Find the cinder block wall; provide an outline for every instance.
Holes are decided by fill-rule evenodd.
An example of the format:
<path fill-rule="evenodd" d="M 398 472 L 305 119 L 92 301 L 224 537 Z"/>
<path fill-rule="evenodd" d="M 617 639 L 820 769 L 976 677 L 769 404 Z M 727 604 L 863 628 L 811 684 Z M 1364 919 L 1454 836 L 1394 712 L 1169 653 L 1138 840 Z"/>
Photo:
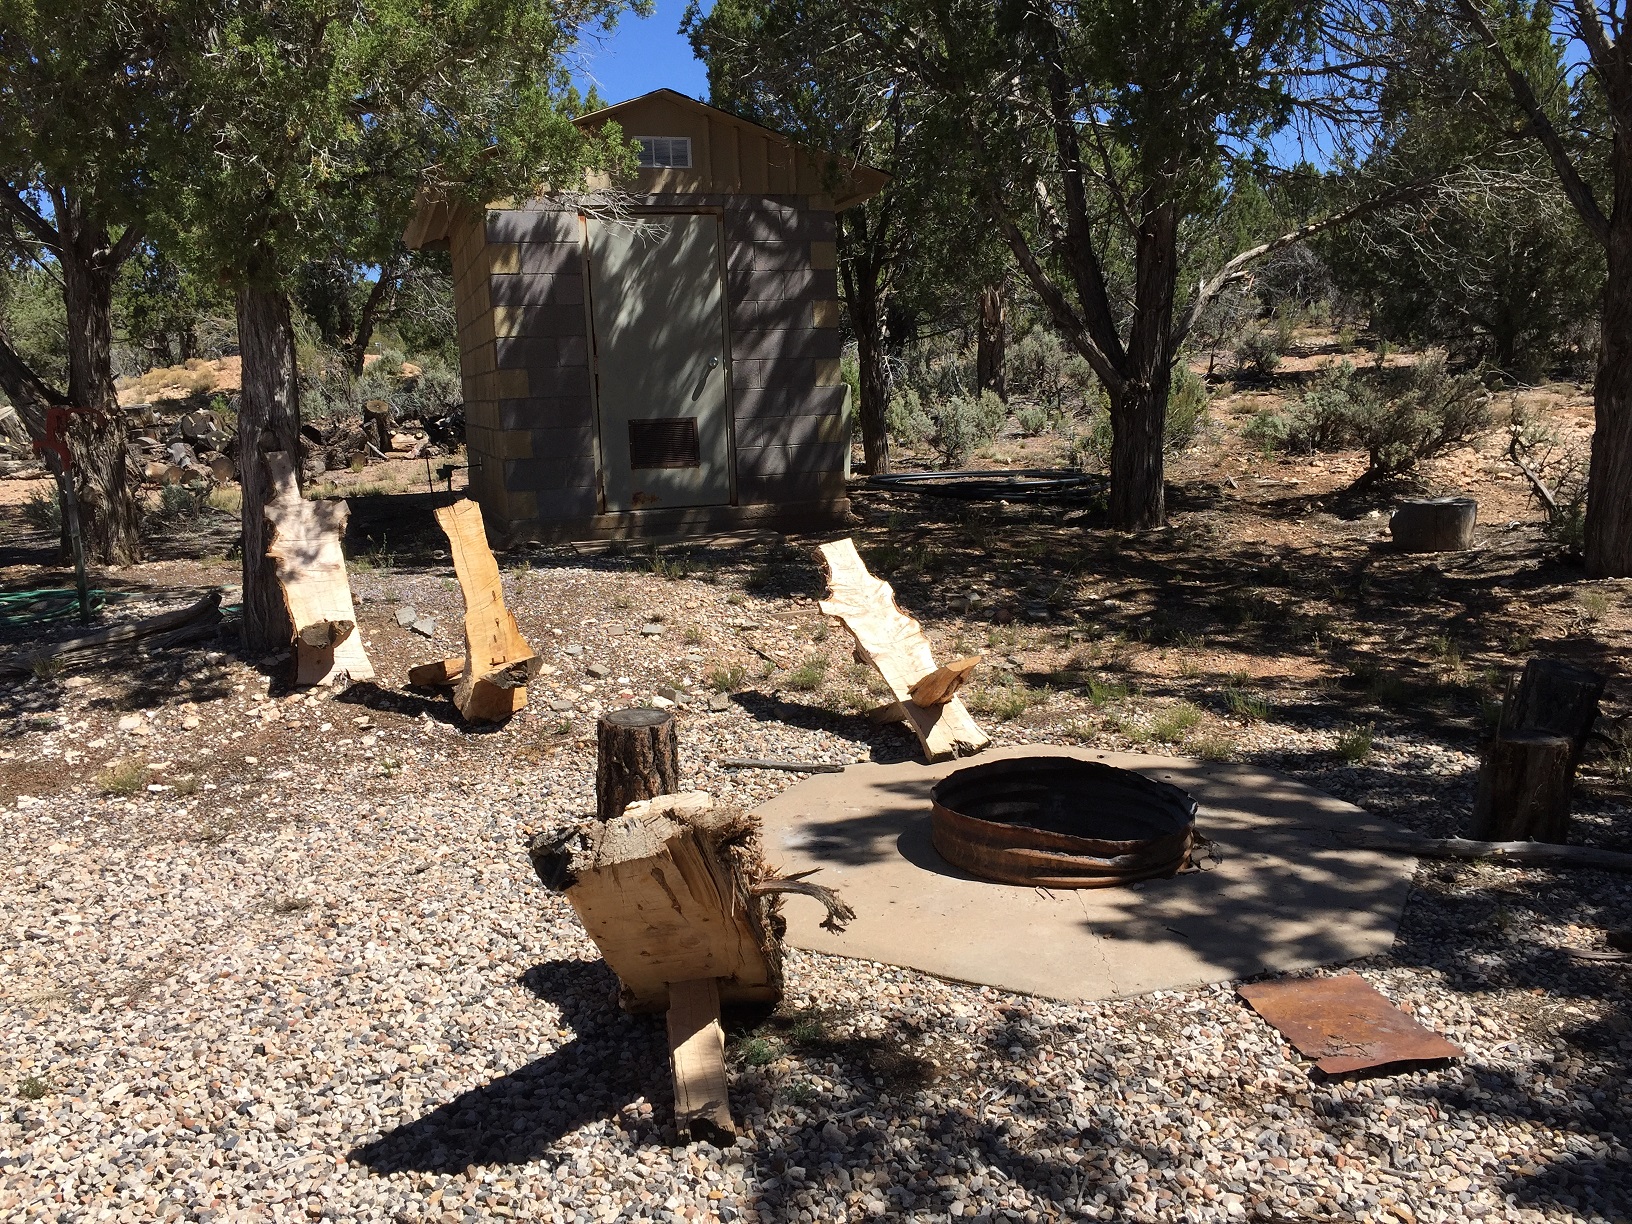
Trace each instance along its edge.
<path fill-rule="evenodd" d="M 502 532 L 525 532 L 529 526 L 573 523 L 594 531 L 601 513 L 583 264 L 583 226 L 577 214 L 494 209 L 481 221 L 457 227 L 451 239 L 473 493 Z M 849 439 L 846 390 L 839 375 L 840 340 L 833 213 L 820 196 L 647 196 L 638 202 L 677 208 L 719 208 L 723 215 L 738 507 L 771 507 L 842 500 Z"/>

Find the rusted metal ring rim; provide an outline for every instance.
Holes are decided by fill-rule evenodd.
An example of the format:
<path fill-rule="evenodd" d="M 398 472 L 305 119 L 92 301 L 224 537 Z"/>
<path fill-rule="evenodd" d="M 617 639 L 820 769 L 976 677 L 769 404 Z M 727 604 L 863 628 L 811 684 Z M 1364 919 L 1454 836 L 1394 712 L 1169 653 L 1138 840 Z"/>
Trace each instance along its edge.
<path fill-rule="evenodd" d="M 1057 888 L 1105 887 L 1176 874 L 1188 863 L 1196 811 L 1195 799 L 1179 788 L 1131 771 L 1068 757 L 1023 757 L 990 762 L 956 771 L 932 788 L 932 843 L 944 859 L 976 876 L 1006 883 Z M 1149 836 L 1090 837 L 1026 822 L 1029 815 L 1043 811 L 1048 800 L 1054 799 L 1051 823 L 1125 833 L 1132 827 L 1147 831 Z M 1096 809 L 1095 795 L 1101 793 L 1114 810 Z M 1063 804 L 1073 810 L 1063 823 L 1057 810 Z M 995 811 L 1013 819 L 987 819 Z"/>

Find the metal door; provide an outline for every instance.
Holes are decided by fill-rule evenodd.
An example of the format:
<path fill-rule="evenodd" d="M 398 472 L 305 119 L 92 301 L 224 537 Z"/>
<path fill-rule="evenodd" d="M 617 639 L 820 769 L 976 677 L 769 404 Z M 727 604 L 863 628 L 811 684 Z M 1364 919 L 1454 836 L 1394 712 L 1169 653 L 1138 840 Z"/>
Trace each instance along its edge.
<path fill-rule="evenodd" d="M 713 214 L 672 214 L 621 221 L 588 220 L 589 284 L 606 507 L 612 511 L 727 504 L 731 501 L 731 429 L 727 398 L 728 378 L 721 267 L 720 220 Z"/>

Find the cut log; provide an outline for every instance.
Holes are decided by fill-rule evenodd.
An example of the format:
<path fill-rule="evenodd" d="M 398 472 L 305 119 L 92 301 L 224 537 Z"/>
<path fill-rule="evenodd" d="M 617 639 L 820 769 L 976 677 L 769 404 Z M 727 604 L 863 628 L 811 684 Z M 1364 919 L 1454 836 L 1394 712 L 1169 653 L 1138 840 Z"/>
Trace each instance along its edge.
<path fill-rule="evenodd" d="M 672 793 L 678 789 L 679 772 L 676 721 L 672 711 L 632 707 L 614 711 L 599 718 L 596 787 L 598 819 L 606 821 L 621 815 L 630 803 Z"/>
<path fill-rule="evenodd" d="M 666 1022 L 674 1086 L 677 1135 L 686 1139 L 728 1146 L 736 1135 L 729 1108 L 720 995 L 716 978 L 706 978 L 672 983 Z"/>
<path fill-rule="evenodd" d="M 966 682 L 975 667 L 981 660 L 981 656 L 968 656 L 953 661 L 913 684 L 909 690 L 912 704 L 922 708 L 946 704 Z"/>
<path fill-rule="evenodd" d="M 1429 552 L 1464 551 L 1472 546 L 1477 514 L 1477 502 L 1472 498 L 1445 497 L 1403 500 L 1390 519 L 1390 531 L 1395 547 L 1401 551 L 1418 553 Z"/>
<path fill-rule="evenodd" d="M 840 620 L 856 641 L 857 653 L 881 674 L 896 702 L 902 704 L 907 721 L 919 739 L 927 762 L 933 762 L 977 752 L 990 742 L 955 695 L 942 704 L 925 707 L 912 703 L 912 687 L 938 670 L 921 625 L 898 606 L 891 585 L 870 574 L 850 539 L 822 545 L 819 550 L 828 570 L 829 597 L 818 605 L 821 611 Z"/>
<path fill-rule="evenodd" d="M 109 661 L 139 650 L 157 650 L 213 636 L 222 619 L 220 612 L 221 593 L 211 592 L 195 603 L 185 608 L 9 655 L 0 660 L 0 676 L 27 675 L 43 669 L 70 669 Z"/>
<path fill-rule="evenodd" d="M 718 763 L 725 768 L 738 770 L 743 769 L 753 769 L 805 773 L 842 773 L 846 766 L 838 763 L 814 762 L 752 758 L 721 758 Z"/>
<path fill-rule="evenodd" d="M 410 685 L 424 687 L 440 687 L 454 684 L 463 672 L 465 661 L 462 657 L 454 657 L 415 666 L 409 670 L 408 681 Z"/>
<path fill-rule="evenodd" d="M 1510 680 L 1502 709 L 1500 731 L 1527 731 L 1563 737 L 1571 741 L 1571 770 L 1578 766 L 1588 738 L 1599 713 L 1599 703 L 1606 685 L 1606 678 L 1598 673 L 1557 659 L 1533 658 L 1527 661 L 1521 675 Z"/>
<path fill-rule="evenodd" d="M 1572 780 L 1571 742 L 1563 737 L 1527 731 L 1503 731 L 1492 744 L 1481 769 L 1473 814 L 1468 825 L 1468 837 L 1475 840 L 1502 841 L 1532 840 L 1560 844 L 1567 841 Z"/>
<path fill-rule="evenodd" d="M 1402 853 L 1425 858 L 1464 860 L 1491 860 L 1509 865 L 1590 869 L 1632 874 L 1632 854 L 1575 845 L 1560 845 L 1530 841 L 1495 842 L 1456 838 L 1437 839 L 1408 834 L 1396 835 L 1352 832 L 1339 834 L 1343 841 L 1358 848 Z"/>
<path fill-rule="evenodd" d="M 288 453 L 275 451 L 264 455 L 273 494 L 262 509 L 271 532 L 266 554 L 272 562 L 293 629 L 297 685 L 326 684 L 343 676 L 355 681 L 372 679 L 375 673 L 356 629 L 356 618 L 341 544 L 350 512 L 344 500 L 307 501 L 302 497 Z"/>
<path fill-rule="evenodd" d="M 463 716 L 472 722 L 498 722 L 506 719 L 527 705 L 526 685 L 537 675 L 542 664 L 519 631 L 514 617 L 505 606 L 498 566 L 487 541 L 480 506 L 471 500 L 462 500 L 434 512 L 447 537 L 465 604 L 465 665 L 454 686 L 453 700 Z"/>
<path fill-rule="evenodd" d="M 876 707 L 866 712 L 865 717 L 871 722 L 877 725 L 886 725 L 907 721 L 908 716 L 902 702 L 892 701 Z"/>
<path fill-rule="evenodd" d="M 711 806 L 706 795 L 691 792 L 632 804 L 624 814 L 609 821 L 586 821 L 561 836 L 537 838 L 529 851 L 536 871 L 547 887 L 564 894 L 621 984 L 620 1004 L 632 1012 L 658 1012 L 670 1007 L 670 983 L 717 978 L 724 1002 L 775 1003 L 782 993 L 782 924 L 777 897 L 754 895 L 754 886 L 771 875 L 761 857 L 756 823 L 739 810 Z"/>

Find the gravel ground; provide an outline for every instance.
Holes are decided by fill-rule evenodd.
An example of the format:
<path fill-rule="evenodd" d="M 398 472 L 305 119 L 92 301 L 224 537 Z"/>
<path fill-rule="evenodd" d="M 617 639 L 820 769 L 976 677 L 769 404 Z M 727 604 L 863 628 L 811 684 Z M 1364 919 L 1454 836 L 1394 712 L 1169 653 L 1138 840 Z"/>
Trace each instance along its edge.
<path fill-rule="evenodd" d="M 527 838 L 592 806 L 594 713 L 633 699 L 678 702 L 686 783 L 749 806 L 798 781 L 792 774 L 722 769 L 725 755 L 839 761 L 908 759 L 908 738 L 854 717 L 873 697 L 811 605 L 818 581 L 803 552 L 700 553 L 667 577 L 619 559 L 544 554 L 507 572 L 512 608 L 550 666 L 527 711 L 500 732 L 461 729 L 445 697 L 395 688 L 406 665 L 458 651 L 459 598 L 444 563 L 354 573 L 365 635 L 383 680 L 335 694 L 298 693 L 220 648 L 158 659 L 126 676 L 29 679 L 1 690 L 0 827 L 10 851 L 0 898 L 0 1218 L 23 1220 L 925 1219 L 1632 1219 L 1629 968 L 1567 955 L 1632 922 L 1632 880 L 1443 863 L 1423 866 L 1394 953 L 1353 967 L 1468 1053 L 1464 1063 L 1327 1082 L 1223 986 L 1080 1005 L 1020 997 L 869 962 L 792 952 L 783 1007 L 731 1021 L 732 1101 L 744 1134 L 734 1148 L 674 1147 L 662 1024 L 616 1011 L 612 980 L 565 904 L 539 887 L 524 855 Z M 1365 759 L 1346 764 L 1335 750 L 1356 725 L 1355 703 L 1296 676 L 1263 683 L 1276 708 L 1237 717 L 1205 705 L 1216 678 L 1190 677 L 1210 735 L 1229 735 L 1229 749 L 1431 833 L 1453 829 L 1470 800 L 1476 727 L 1456 725 L 1439 737 L 1384 719 Z M 1000 743 L 1062 739 L 1129 747 L 1172 699 L 1100 703 L 1062 692 L 1021 713 L 983 716 Z M 1012 622 L 937 619 L 937 645 L 1003 632 L 997 660 L 1018 680 L 992 684 L 987 702 L 1100 642 L 1087 619 L 1029 622 L 1023 599 Z M 1625 838 L 1626 811 L 1602 796 L 1587 802 L 1586 829 Z M 407 603 L 437 623 L 429 640 L 395 622 Z"/>

